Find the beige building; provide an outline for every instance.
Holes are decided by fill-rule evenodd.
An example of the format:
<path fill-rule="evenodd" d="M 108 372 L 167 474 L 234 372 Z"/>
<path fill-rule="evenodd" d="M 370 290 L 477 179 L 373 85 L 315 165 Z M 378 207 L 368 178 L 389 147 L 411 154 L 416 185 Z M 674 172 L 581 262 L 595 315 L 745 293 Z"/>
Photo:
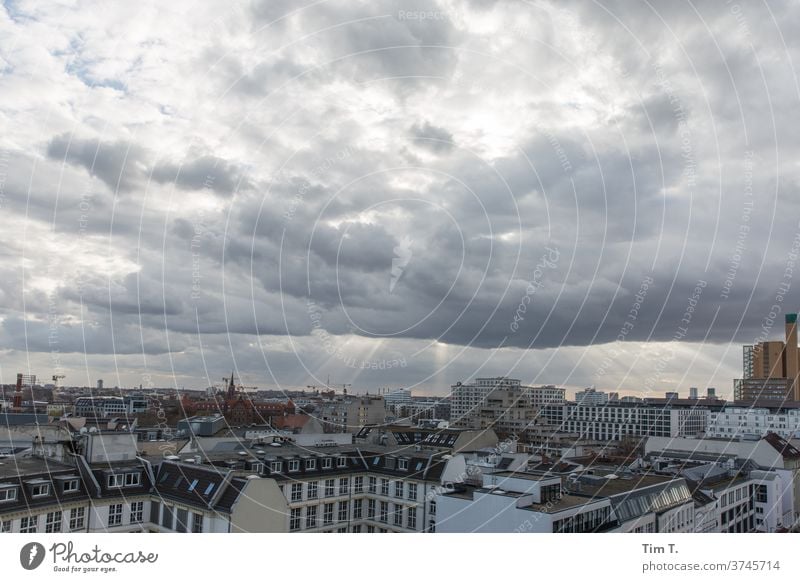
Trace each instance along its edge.
<path fill-rule="evenodd" d="M 781 398 L 791 400 L 800 400 L 800 355 L 797 342 L 797 314 L 792 313 L 785 316 L 785 341 L 767 341 L 752 345 L 745 345 L 743 349 L 743 378 L 734 381 L 735 400 L 756 400 L 764 398 Z"/>
<path fill-rule="evenodd" d="M 500 377 L 498 378 L 480 378 L 469 384 L 459 383 L 452 387 L 451 422 L 453 426 L 476 429 L 492 429 L 502 437 L 514 435 L 523 438 L 526 430 L 538 422 L 541 410 L 546 406 L 563 405 L 565 401 L 565 390 L 552 385 L 538 386 L 523 386 L 519 380 Z"/>

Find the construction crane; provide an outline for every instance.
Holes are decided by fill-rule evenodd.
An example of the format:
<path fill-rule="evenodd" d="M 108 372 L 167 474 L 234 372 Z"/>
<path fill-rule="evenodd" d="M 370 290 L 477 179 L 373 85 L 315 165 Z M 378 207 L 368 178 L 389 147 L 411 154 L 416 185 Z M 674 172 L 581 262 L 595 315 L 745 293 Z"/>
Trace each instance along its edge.
<path fill-rule="evenodd" d="M 60 387 L 59 384 L 59 380 L 64 379 L 66 376 L 62 374 L 57 374 L 52 376 L 52 380 L 54 383 L 55 388 L 57 389 Z"/>

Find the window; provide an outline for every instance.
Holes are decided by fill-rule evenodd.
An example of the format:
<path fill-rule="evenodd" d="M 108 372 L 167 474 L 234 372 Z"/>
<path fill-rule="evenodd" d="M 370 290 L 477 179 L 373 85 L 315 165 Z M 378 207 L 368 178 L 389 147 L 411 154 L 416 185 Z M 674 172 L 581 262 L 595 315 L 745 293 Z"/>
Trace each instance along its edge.
<path fill-rule="evenodd" d="M 374 533 L 375 531 L 375 527 L 371 525 L 367 525 L 366 531 L 368 532 L 366 533 Z"/>
<path fill-rule="evenodd" d="M 394 504 L 394 525 L 399 526 L 403 526 L 403 507 L 398 504 Z"/>
<path fill-rule="evenodd" d="M 368 486 L 368 491 L 371 495 L 376 493 L 376 489 L 377 481 L 376 477 L 369 477 Z"/>
<path fill-rule="evenodd" d="M 428 526 L 428 530 L 426 530 L 430 533 L 435 533 L 436 529 L 436 524 L 435 520 L 430 520 Z"/>
<path fill-rule="evenodd" d="M 359 494 L 363 493 L 363 477 L 361 476 L 356 476 L 358 477 L 354 477 L 353 488 L 354 489 L 353 493 L 355 494 Z"/>
<path fill-rule="evenodd" d="M 111 474 L 113 475 L 108 475 L 107 480 L 107 488 L 118 488 L 123 486 L 124 482 L 124 476 L 120 474 Z"/>
<path fill-rule="evenodd" d="M 0 533 L 11 533 L 12 531 L 12 522 L 11 520 L 8 520 L 0 522 Z"/>
<path fill-rule="evenodd" d="M 141 501 L 131 503 L 130 510 L 130 523 L 134 524 L 143 522 L 143 515 L 144 503 L 145 502 Z"/>
<path fill-rule="evenodd" d="M 69 527 L 70 531 L 75 531 L 83 529 L 85 524 L 85 510 L 84 506 L 79 508 L 74 508 L 70 510 Z"/>
<path fill-rule="evenodd" d="M 399 459 L 398 462 L 398 469 L 402 471 L 407 471 L 408 469 L 408 460 L 406 459 Z"/>
<path fill-rule="evenodd" d="M 301 508 L 292 508 L 290 511 L 290 522 L 289 527 L 290 531 L 296 531 L 300 530 L 301 526 Z"/>
<path fill-rule="evenodd" d="M 124 475 L 125 481 L 125 486 L 136 486 L 140 485 L 141 481 L 141 474 L 137 472 L 138 473 L 128 473 Z"/>
<path fill-rule="evenodd" d="M 280 473 L 282 470 L 282 462 L 278 461 L 274 461 L 270 462 L 270 472 L 276 473 Z"/>
<path fill-rule="evenodd" d="M 37 526 L 38 516 L 29 516 L 27 517 L 22 517 L 20 521 L 20 533 L 37 533 Z"/>
<path fill-rule="evenodd" d="M 46 514 L 45 533 L 57 533 L 61 532 L 62 524 L 62 512 L 58 511 L 59 512 L 50 512 Z"/>
<path fill-rule="evenodd" d="M 367 514 L 368 519 L 373 519 L 375 518 L 376 508 L 376 501 L 373 499 L 368 499 L 368 516 Z"/>
<path fill-rule="evenodd" d="M 306 470 L 314 470 L 316 467 L 316 459 L 307 459 L 305 462 L 305 466 Z"/>
<path fill-rule="evenodd" d="M 288 463 L 288 471 L 291 472 L 295 472 L 299 471 L 300 467 L 300 461 L 298 460 L 290 460 Z"/>
<path fill-rule="evenodd" d="M 339 481 L 339 495 L 347 495 L 349 492 L 349 479 L 347 478 L 340 478 Z"/>
<path fill-rule="evenodd" d="M 315 482 L 309 482 L 307 486 L 307 498 L 310 500 L 318 498 L 318 482 L 314 481 Z"/>
<path fill-rule="evenodd" d="M 416 530 L 417 526 L 417 511 L 416 507 L 409 507 L 407 510 L 407 527 L 410 529 Z"/>
<path fill-rule="evenodd" d="M 342 456 L 337 458 L 337 467 L 341 468 L 345 468 L 347 465 L 347 457 Z"/>
<path fill-rule="evenodd" d="M 429 513 L 432 515 L 436 515 L 436 502 L 435 500 L 431 500 L 429 504 Z"/>
<path fill-rule="evenodd" d="M 357 499 L 353 501 L 353 517 L 352 515 L 353 520 L 358 520 L 362 519 L 362 515 L 363 499 Z"/>
<path fill-rule="evenodd" d="M 306 512 L 306 527 L 307 529 L 311 528 L 315 528 L 317 524 L 317 506 L 308 506 Z"/>
<path fill-rule="evenodd" d="M 32 497 L 40 497 L 49 495 L 50 488 L 49 484 L 38 484 L 32 486 L 31 493 Z"/>
<path fill-rule="evenodd" d="M 302 483 L 293 483 L 291 486 L 291 502 L 302 501 Z"/>
<path fill-rule="evenodd" d="M 332 458 L 328 457 L 326 457 L 322 459 L 322 468 L 324 469 L 328 469 L 332 468 Z"/>
<path fill-rule="evenodd" d="M 352 528 L 352 532 L 355 533 L 361 533 L 361 525 L 354 525 Z"/>
<path fill-rule="evenodd" d="M 79 489 L 79 482 L 76 478 L 71 480 L 67 480 L 63 482 L 63 492 L 66 493 L 77 492 Z"/>
<path fill-rule="evenodd" d="M 382 502 L 384 501 L 380 502 L 380 511 L 379 520 L 384 523 L 388 522 L 388 502 Z"/>
<path fill-rule="evenodd" d="M 327 479 L 324 483 L 324 497 L 331 497 L 335 495 L 335 479 Z"/>
<path fill-rule="evenodd" d="M 398 498 L 403 498 L 404 494 L 404 482 L 402 481 L 395 481 L 395 487 L 394 496 Z"/>
<path fill-rule="evenodd" d="M 334 503 L 328 503 L 324 504 L 323 525 L 330 525 L 333 521 Z"/>
<path fill-rule="evenodd" d="M 0 489 L 0 503 L 4 502 L 8 502 L 16 500 L 17 496 L 17 490 L 15 486 L 10 488 L 6 488 Z"/>
<path fill-rule="evenodd" d="M 387 479 L 381 479 L 381 495 L 389 497 L 389 480 Z"/>
<path fill-rule="evenodd" d="M 108 525 L 110 527 L 122 524 L 123 504 L 113 504 L 109 506 Z"/>
<path fill-rule="evenodd" d="M 417 493 L 418 487 L 416 483 L 409 483 L 408 486 L 408 499 L 414 501 L 412 500 L 417 500 Z"/>
<path fill-rule="evenodd" d="M 202 513 L 193 513 L 193 518 L 192 533 L 202 533 L 204 528 L 204 517 Z"/>
<path fill-rule="evenodd" d="M 346 522 L 348 518 L 349 503 L 346 501 L 339 502 L 338 517 L 338 522 Z"/>

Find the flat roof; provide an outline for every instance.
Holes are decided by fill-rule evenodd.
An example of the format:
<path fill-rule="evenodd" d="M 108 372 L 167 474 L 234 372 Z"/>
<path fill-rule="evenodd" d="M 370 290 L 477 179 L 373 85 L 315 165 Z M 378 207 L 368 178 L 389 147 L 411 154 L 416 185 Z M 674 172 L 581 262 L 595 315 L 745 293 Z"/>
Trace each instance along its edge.
<path fill-rule="evenodd" d="M 55 471 L 76 471 L 75 467 L 50 460 L 30 457 L 9 457 L 0 459 L 0 479 L 12 477 L 22 477 L 39 473 L 49 473 Z"/>

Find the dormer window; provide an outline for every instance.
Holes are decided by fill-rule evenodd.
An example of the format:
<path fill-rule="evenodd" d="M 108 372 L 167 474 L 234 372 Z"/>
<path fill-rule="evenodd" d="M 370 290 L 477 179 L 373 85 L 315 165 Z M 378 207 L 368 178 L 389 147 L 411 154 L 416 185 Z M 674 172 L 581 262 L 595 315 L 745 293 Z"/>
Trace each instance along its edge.
<path fill-rule="evenodd" d="M 347 457 L 342 456 L 337 458 L 337 467 L 342 468 L 347 466 Z"/>
<path fill-rule="evenodd" d="M 72 479 L 70 480 L 65 480 L 63 483 L 63 492 L 66 493 L 77 492 L 79 489 L 79 479 Z"/>
<path fill-rule="evenodd" d="M 125 486 L 137 486 L 141 484 L 141 474 L 137 472 L 135 473 L 128 473 L 124 475 Z"/>
<path fill-rule="evenodd" d="M 36 484 L 31 487 L 31 496 L 34 498 L 41 497 L 49 495 L 50 491 L 50 487 L 49 483 L 39 483 L 41 484 Z"/>
<path fill-rule="evenodd" d="M 17 497 L 17 487 L 4 487 L 0 489 L 0 503 L 16 501 Z"/>
<path fill-rule="evenodd" d="M 273 473 L 280 473 L 282 469 L 282 463 L 279 461 L 274 461 L 270 463 L 270 471 Z"/>
<path fill-rule="evenodd" d="M 121 488 L 124 484 L 125 480 L 125 476 L 121 474 L 112 474 L 107 476 L 107 488 Z"/>
<path fill-rule="evenodd" d="M 326 457 L 322 459 L 322 468 L 324 469 L 328 469 L 332 468 L 332 458 L 328 457 Z"/>
<path fill-rule="evenodd" d="M 405 471 L 409 470 L 408 469 L 408 460 L 406 459 L 398 459 L 398 470 Z"/>
<path fill-rule="evenodd" d="M 288 463 L 288 469 L 290 472 L 294 472 L 299 471 L 300 467 L 300 461 L 298 460 L 290 460 Z"/>
<path fill-rule="evenodd" d="M 305 466 L 306 470 L 312 470 L 316 468 L 316 459 L 307 459 L 305 463 Z"/>

